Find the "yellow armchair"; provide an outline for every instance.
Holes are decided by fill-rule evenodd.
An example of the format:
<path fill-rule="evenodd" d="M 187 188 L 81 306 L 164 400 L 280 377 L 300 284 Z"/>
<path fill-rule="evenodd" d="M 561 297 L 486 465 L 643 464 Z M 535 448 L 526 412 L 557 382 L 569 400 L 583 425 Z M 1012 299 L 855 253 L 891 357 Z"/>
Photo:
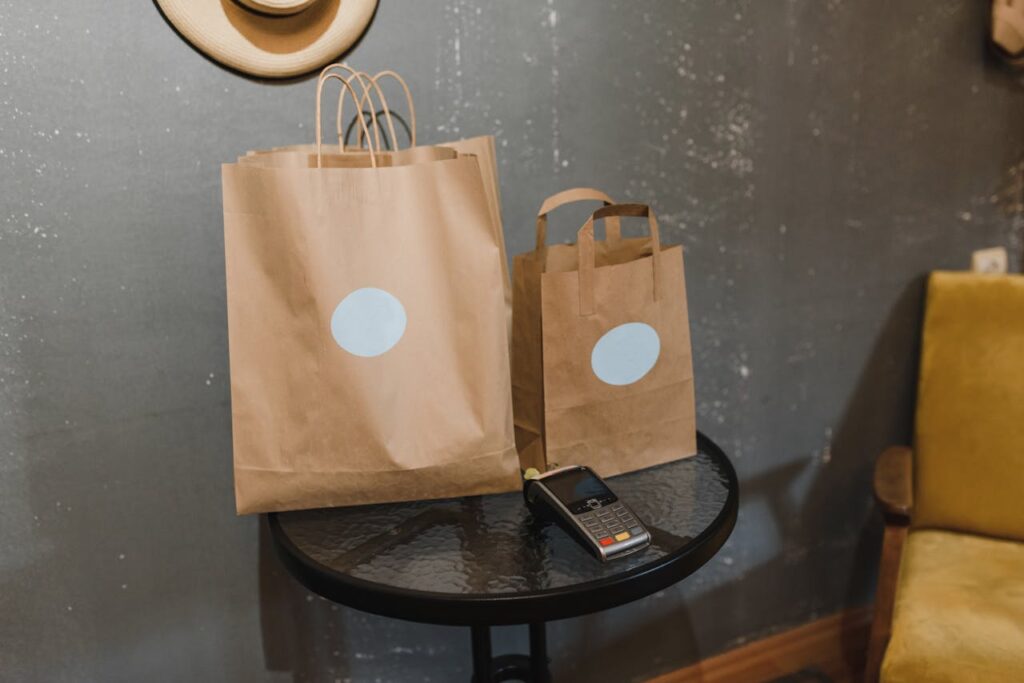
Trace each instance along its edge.
<path fill-rule="evenodd" d="M 887 449 L 876 462 L 874 485 L 886 522 L 867 665 L 868 680 L 897 683 L 1024 681 L 1024 277 L 937 272 L 929 280 L 922 339 L 914 449 L 899 447 Z"/>

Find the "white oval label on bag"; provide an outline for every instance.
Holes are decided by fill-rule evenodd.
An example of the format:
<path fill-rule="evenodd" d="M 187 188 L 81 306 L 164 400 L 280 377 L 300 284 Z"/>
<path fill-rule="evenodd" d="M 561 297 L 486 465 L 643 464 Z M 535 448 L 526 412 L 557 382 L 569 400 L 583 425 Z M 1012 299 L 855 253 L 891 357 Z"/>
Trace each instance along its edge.
<path fill-rule="evenodd" d="M 660 339 L 653 327 L 644 323 L 634 322 L 617 326 L 603 335 L 594 346 L 591 356 L 591 365 L 594 373 L 602 381 L 608 384 L 619 386 L 631 384 L 643 378 L 655 365 L 660 354 Z"/>
<path fill-rule="evenodd" d="M 340 302 L 332 314 L 330 325 L 333 338 L 342 349 L 357 356 L 366 357 L 378 356 L 390 350 L 403 336 L 407 322 L 405 309 L 396 297 L 382 289 L 368 287 L 353 291 Z"/>

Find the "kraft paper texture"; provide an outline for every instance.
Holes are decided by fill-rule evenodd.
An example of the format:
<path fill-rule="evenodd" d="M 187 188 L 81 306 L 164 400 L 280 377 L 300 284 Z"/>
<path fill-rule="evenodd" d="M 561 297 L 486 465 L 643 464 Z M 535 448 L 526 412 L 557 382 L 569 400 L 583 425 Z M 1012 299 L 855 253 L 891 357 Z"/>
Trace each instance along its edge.
<path fill-rule="evenodd" d="M 441 150 L 416 159 L 398 154 L 374 168 L 327 158 L 322 169 L 289 159 L 295 152 L 257 155 L 223 167 L 223 181 L 236 498 L 239 513 L 448 497 L 515 490 L 521 485 L 513 436 L 502 243 L 478 157 Z M 337 313 L 347 296 L 361 289 L 379 290 L 399 302 L 407 319 L 398 341 L 378 355 L 367 357 L 348 352 L 332 334 Z"/>
<path fill-rule="evenodd" d="M 581 188 L 554 195 L 542 207 L 537 224 L 537 249 L 515 256 L 513 270 L 513 350 L 512 363 L 516 440 L 523 467 L 549 468 L 574 464 L 588 465 L 603 476 L 611 476 L 689 456 L 696 452 L 695 399 L 682 246 L 661 248 L 654 214 L 644 205 L 614 205 L 598 210 L 580 231 L 576 245 L 545 245 L 546 212 L 561 205 L 585 200 L 612 201 L 602 192 Z M 610 385 L 598 377 L 592 365 L 594 346 L 611 330 L 630 323 L 641 323 L 655 330 L 661 347 L 653 367 L 639 379 L 626 385 Z M 618 216 L 648 216 L 650 237 L 624 239 L 620 234 Z M 609 228 L 606 240 L 593 240 L 593 219 L 605 219 Z"/>

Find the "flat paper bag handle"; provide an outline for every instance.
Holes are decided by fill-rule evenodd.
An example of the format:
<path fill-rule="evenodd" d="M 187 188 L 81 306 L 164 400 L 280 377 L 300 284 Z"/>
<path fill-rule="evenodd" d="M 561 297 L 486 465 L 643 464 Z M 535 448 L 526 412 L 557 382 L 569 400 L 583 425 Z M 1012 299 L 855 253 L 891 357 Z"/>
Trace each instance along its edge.
<path fill-rule="evenodd" d="M 658 283 L 660 254 L 660 238 L 656 216 L 649 206 L 642 204 L 615 204 L 597 209 L 579 230 L 577 236 L 579 292 L 580 316 L 588 316 L 594 314 L 594 276 L 595 262 L 594 221 L 622 216 L 647 217 L 652 244 L 652 290 L 654 301 L 660 296 Z"/>
<path fill-rule="evenodd" d="M 546 246 L 547 214 L 555 209 L 567 204 L 584 201 L 601 201 L 607 206 L 615 203 L 605 192 L 592 188 L 579 187 L 565 190 L 550 196 L 542 203 L 537 215 L 535 251 L 539 251 Z M 617 241 L 621 234 L 619 220 L 615 218 L 607 222 L 606 229 L 606 240 L 611 241 Z"/>

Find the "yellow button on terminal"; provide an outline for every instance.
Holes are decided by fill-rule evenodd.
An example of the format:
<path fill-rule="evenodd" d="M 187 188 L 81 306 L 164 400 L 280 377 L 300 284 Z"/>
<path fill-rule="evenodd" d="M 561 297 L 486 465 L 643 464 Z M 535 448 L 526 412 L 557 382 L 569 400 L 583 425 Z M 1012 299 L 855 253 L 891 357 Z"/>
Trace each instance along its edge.
<path fill-rule="evenodd" d="M 626 540 L 631 537 L 629 532 L 622 532 L 620 533 L 615 535 L 615 537 L 614 537 L 616 541 L 622 541 Z"/>

